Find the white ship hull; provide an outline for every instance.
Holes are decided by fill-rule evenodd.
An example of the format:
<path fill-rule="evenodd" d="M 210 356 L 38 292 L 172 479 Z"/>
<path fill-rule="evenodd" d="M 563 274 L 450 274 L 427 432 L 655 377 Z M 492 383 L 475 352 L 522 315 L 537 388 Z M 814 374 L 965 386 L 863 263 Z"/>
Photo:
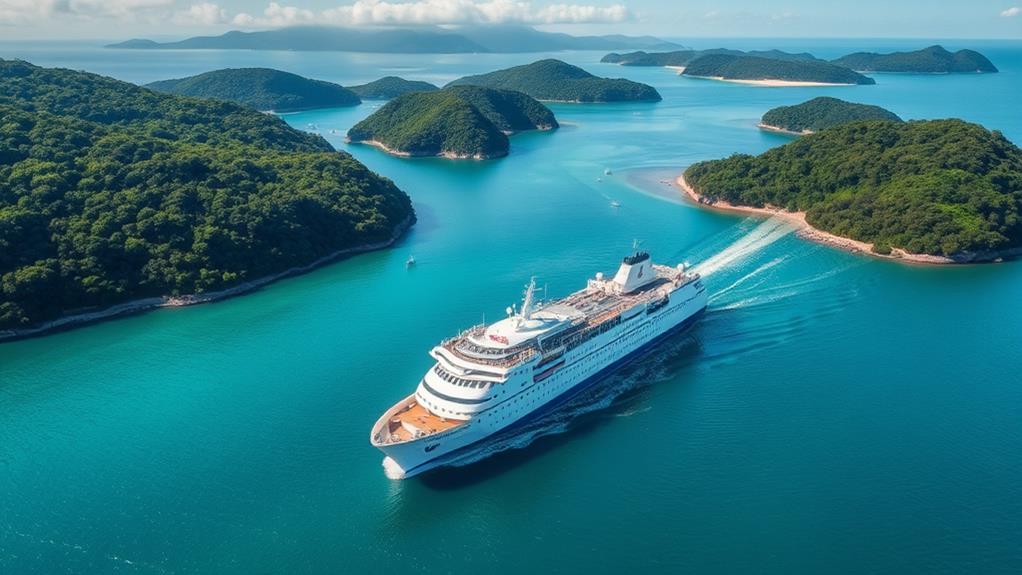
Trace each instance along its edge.
<path fill-rule="evenodd" d="M 656 306 L 646 305 L 626 311 L 611 328 L 558 355 L 532 358 L 511 370 L 506 379 L 491 387 L 501 389 L 479 399 L 467 400 L 449 395 L 451 388 L 437 389 L 446 384 L 435 368 L 424 377 L 416 392 L 387 411 L 374 426 L 373 444 L 386 454 L 384 463 L 389 475 L 407 477 L 441 466 L 498 433 L 520 425 L 552 410 L 622 365 L 659 340 L 692 324 L 705 308 L 707 300 L 705 289 L 696 276 L 696 281 L 690 281 L 669 293 L 669 300 Z M 463 400 L 483 404 L 462 422 L 449 428 L 390 442 L 381 439 L 381 431 L 412 403 L 420 403 L 433 414 L 469 415 L 456 412 Z M 448 354 L 434 353 L 444 366 Z"/>

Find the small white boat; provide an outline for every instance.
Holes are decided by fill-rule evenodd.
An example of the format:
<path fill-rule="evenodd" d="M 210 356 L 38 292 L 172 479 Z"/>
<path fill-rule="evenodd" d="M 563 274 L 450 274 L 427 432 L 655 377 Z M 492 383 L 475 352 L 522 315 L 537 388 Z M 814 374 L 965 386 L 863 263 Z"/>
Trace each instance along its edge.
<path fill-rule="evenodd" d="M 618 201 L 614 200 L 610 202 L 611 207 L 615 208 L 619 208 L 621 205 Z"/>
<path fill-rule="evenodd" d="M 604 175 L 608 175 L 606 176 L 612 175 L 613 172 L 612 172 L 610 168 L 606 168 L 604 171 Z"/>
<path fill-rule="evenodd" d="M 416 263 L 415 260 L 414 256 L 410 255 L 408 259 L 406 261 L 406 267 L 410 267 L 414 265 Z"/>

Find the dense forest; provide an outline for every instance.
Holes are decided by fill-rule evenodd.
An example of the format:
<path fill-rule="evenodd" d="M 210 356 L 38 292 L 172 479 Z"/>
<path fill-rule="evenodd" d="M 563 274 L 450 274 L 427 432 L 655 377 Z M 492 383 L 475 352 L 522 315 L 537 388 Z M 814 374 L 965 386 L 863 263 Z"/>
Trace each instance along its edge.
<path fill-rule="evenodd" d="M 414 92 L 397 97 L 349 130 L 348 137 L 352 142 L 377 142 L 393 153 L 421 156 L 471 157 L 481 159 L 508 155 L 509 142 L 506 134 L 527 130 L 556 128 L 558 124 L 551 111 L 533 98 L 522 93 L 508 90 L 498 90 L 467 85 L 449 87 L 437 92 Z"/>
<path fill-rule="evenodd" d="M 661 95 L 651 86 L 623 79 L 610 79 L 597 77 L 580 68 L 555 59 L 547 59 L 528 64 L 479 75 L 463 77 L 447 85 L 476 85 L 491 88 L 520 91 L 539 100 L 577 102 L 652 101 L 661 101 Z"/>
<path fill-rule="evenodd" d="M 354 106 L 362 102 L 354 92 L 339 85 L 323 81 L 310 79 L 286 72 L 263 68 L 244 68 L 240 69 L 222 69 L 184 78 L 167 80 L 150 83 L 145 87 L 161 92 L 172 94 L 216 99 L 238 103 L 262 111 L 284 112 L 320 108 Z"/>
<path fill-rule="evenodd" d="M 347 87 L 352 92 L 364 99 L 391 99 L 410 92 L 418 92 L 437 91 L 439 87 L 424 81 L 413 81 L 394 76 L 387 76 L 365 84 Z"/>
<path fill-rule="evenodd" d="M 938 44 L 918 51 L 884 54 L 861 52 L 847 55 L 833 61 L 834 64 L 858 71 L 875 72 L 937 73 L 994 73 L 999 71 L 985 56 L 975 51 L 965 49 L 952 53 Z"/>
<path fill-rule="evenodd" d="M 201 293 L 231 286 L 309 263 L 342 249 L 388 240 L 413 214 L 409 198 L 391 182 L 374 174 L 347 154 L 334 151 L 323 138 L 292 129 L 279 119 L 232 103 L 160 94 L 134 85 L 89 73 L 37 67 L 24 62 L 0 60 L 0 329 L 23 327 L 73 312 L 96 309 L 142 297 Z"/>
<path fill-rule="evenodd" d="M 820 131 L 754 157 L 741 154 L 725 159 L 693 164 L 685 173 L 686 181 L 711 201 L 721 199 L 733 204 L 760 207 L 768 205 L 806 212 L 807 221 L 813 226 L 840 236 L 873 243 L 878 254 L 901 248 L 911 253 L 951 256 L 969 252 L 995 251 L 1022 246 L 1022 151 L 1001 134 L 957 119 L 907 122 L 877 121 L 852 122 Z"/>
<path fill-rule="evenodd" d="M 821 61 L 809 60 L 783 60 L 751 56 L 737 56 L 722 54 L 708 54 L 690 61 L 683 72 L 684 75 L 739 80 L 774 80 L 808 82 L 847 84 L 876 84 L 873 79 L 843 67 Z"/>
<path fill-rule="evenodd" d="M 866 120 L 879 120 L 902 121 L 897 115 L 879 106 L 860 104 L 829 97 L 818 97 L 797 105 L 773 108 L 764 114 L 761 121 L 761 125 L 796 133 L 814 132 L 848 122 Z"/>
<path fill-rule="evenodd" d="M 808 53 L 790 53 L 778 50 L 745 51 L 721 48 L 719 49 L 695 50 L 685 50 L 666 52 L 651 52 L 639 51 L 621 54 L 617 53 L 611 53 L 604 56 L 600 61 L 606 63 L 614 63 L 626 66 L 685 66 L 691 61 L 704 55 L 719 54 L 738 56 L 746 55 L 780 60 L 799 61 L 811 61 L 819 59 Z"/>

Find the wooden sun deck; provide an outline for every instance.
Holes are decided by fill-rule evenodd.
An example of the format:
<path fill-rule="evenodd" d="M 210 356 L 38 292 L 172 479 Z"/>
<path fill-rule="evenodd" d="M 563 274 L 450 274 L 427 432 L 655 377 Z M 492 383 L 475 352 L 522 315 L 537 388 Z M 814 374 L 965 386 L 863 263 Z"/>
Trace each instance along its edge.
<path fill-rule="evenodd" d="M 416 402 L 411 407 L 398 413 L 390 419 L 389 425 L 391 436 L 401 441 L 409 440 L 414 438 L 413 433 L 407 428 L 410 426 L 421 431 L 427 435 L 441 432 L 465 423 L 466 421 L 448 418 L 443 418 L 432 413 Z"/>

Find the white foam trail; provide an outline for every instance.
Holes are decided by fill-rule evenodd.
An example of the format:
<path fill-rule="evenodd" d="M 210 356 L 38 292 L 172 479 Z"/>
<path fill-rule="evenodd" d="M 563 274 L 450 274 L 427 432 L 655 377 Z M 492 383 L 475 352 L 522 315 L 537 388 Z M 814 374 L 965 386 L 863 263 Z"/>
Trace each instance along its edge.
<path fill-rule="evenodd" d="M 382 464 L 386 477 L 393 480 L 399 480 L 405 477 L 406 473 L 395 461 L 388 456 L 383 458 Z"/>
<path fill-rule="evenodd" d="M 731 266 L 761 250 L 794 231 L 796 229 L 783 219 L 774 217 L 765 221 L 727 248 L 703 262 L 696 265 L 694 269 L 704 277 Z"/>
<path fill-rule="evenodd" d="M 716 292 L 709 299 L 710 304 L 726 293 L 736 288 L 749 280 L 783 262 L 790 258 L 787 256 L 781 256 L 762 265 L 734 282 L 730 285 Z M 759 286 L 762 282 L 755 284 Z"/>

